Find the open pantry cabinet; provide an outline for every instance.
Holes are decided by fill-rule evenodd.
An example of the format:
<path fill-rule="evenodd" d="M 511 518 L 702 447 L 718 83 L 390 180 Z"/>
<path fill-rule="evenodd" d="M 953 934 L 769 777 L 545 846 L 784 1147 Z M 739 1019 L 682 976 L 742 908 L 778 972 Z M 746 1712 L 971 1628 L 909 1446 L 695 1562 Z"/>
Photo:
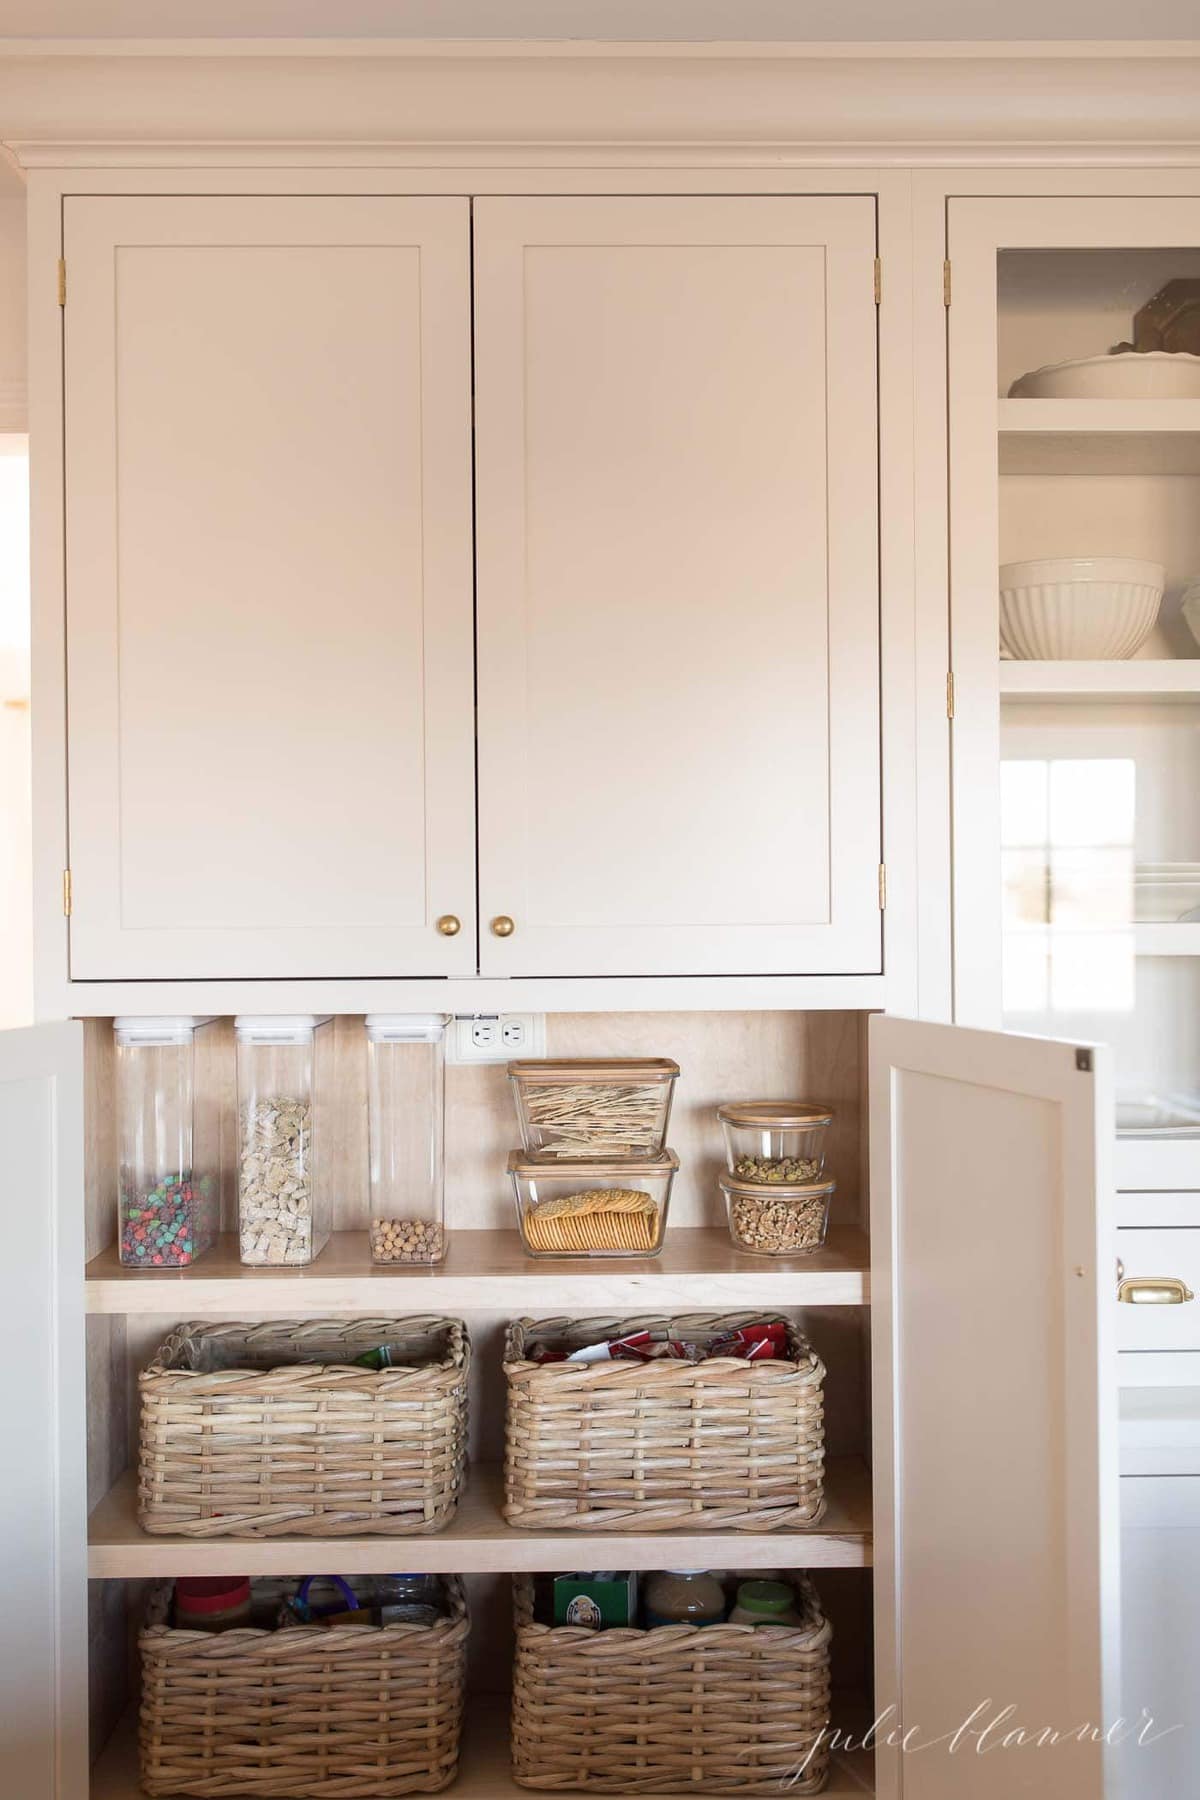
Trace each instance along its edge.
<path fill-rule="evenodd" d="M 242 1269 L 225 1242 L 182 1272 L 128 1273 L 113 1258 L 115 1172 L 110 1021 L 8 1034 L 0 1045 L 0 1098 L 20 1205 L 2 1312 L 10 1364 L 29 1368 L 21 1455 L 6 1497 L 19 1593 L 0 1621 L 7 1716 L 27 1720 L 25 1800 L 133 1800 L 138 1792 L 131 1625 L 149 1580 L 184 1574 L 441 1570 L 466 1576 L 475 1617 L 460 1793 L 481 1797 L 520 1793 L 508 1773 L 506 1706 L 510 1573 L 603 1566 L 810 1569 L 835 1625 L 835 1724 L 858 1737 L 879 1717 L 878 1751 L 838 1750 L 828 1792 L 932 1800 L 963 1794 L 964 1757 L 899 1754 L 903 1732 L 936 1741 L 1001 1692 L 1041 1727 L 1104 1717 L 1113 1586 L 1100 1549 L 1109 1485 L 1108 1281 L 1100 1272 L 1110 1124 L 1106 1060 L 1068 1045 L 844 1014 L 840 1082 L 858 1097 L 856 1138 L 838 1145 L 841 1215 L 822 1252 L 780 1262 L 735 1254 L 724 1229 L 687 1210 L 656 1261 L 603 1264 L 526 1262 L 508 1223 L 460 1222 L 451 1193 L 449 1258 L 434 1271 L 374 1271 L 367 1259 L 365 1193 L 352 1185 L 363 1092 L 353 1049 L 361 1021 L 343 1018 L 341 1215 L 324 1257 L 306 1269 Z M 472 1466 L 459 1513 L 444 1532 L 416 1538 L 185 1538 L 144 1536 L 135 1519 L 136 1378 L 156 1343 L 180 1320 L 414 1313 L 462 1315 L 473 1337 Z M 777 1308 L 801 1322 L 827 1363 L 828 1510 L 813 1528 L 772 1532 L 520 1532 L 500 1515 L 501 1327 L 517 1315 L 657 1312 Z M 1023 1793 L 1100 1800 L 1099 1750 L 1089 1744 L 1022 1762 Z M 971 1800 L 1011 1794 L 1009 1762 L 971 1758 Z"/>

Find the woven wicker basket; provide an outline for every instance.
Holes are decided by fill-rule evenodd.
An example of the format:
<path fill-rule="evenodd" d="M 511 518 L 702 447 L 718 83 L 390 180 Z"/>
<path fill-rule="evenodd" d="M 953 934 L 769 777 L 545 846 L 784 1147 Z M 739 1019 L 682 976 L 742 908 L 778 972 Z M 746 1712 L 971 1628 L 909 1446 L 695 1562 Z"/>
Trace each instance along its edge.
<path fill-rule="evenodd" d="M 719 1624 L 701 1628 L 688 1625 L 600 1631 L 534 1624 L 532 1581 L 520 1576 L 514 1580 L 515 1636 L 512 1749 L 514 1779 L 524 1787 L 553 1790 L 588 1788 L 608 1792 L 804 1795 L 819 1792 L 828 1779 L 829 1747 L 821 1734 L 829 1724 L 831 1628 L 821 1613 L 816 1594 L 804 1577 L 792 1577 L 805 1618 L 800 1627 Z"/>
<path fill-rule="evenodd" d="M 138 1518 L 146 1532 L 205 1538 L 229 1536 L 412 1534 L 438 1531 L 452 1518 L 465 1480 L 469 1341 L 462 1321 L 427 1317 L 181 1325 L 139 1378 L 141 1409 Z M 406 1362 L 377 1372 L 347 1366 L 352 1357 L 381 1344 L 401 1345 Z"/>
<path fill-rule="evenodd" d="M 461 1581 L 447 1579 L 450 1615 L 436 1624 L 301 1626 L 278 1631 L 238 1629 L 215 1634 L 169 1627 L 171 1584 L 152 1589 L 139 1641 L 142 1671 L 139 1741 L 142 1787 L 148 1796 L 259 1797 L 263 1800 L 378 1800 L 444 1788 L 456 1777 L 469 1623 Z"/>
<path fill-rule="evenodd" d="M 505 1367 L 508 1384 L 505 1517 L 511 1525 L 529 1529 L 678 1530 L 700 1528 L 764 1531 L 816 1522 L 823 1511 L 823 1364 L 804 1340 L 789 1328 L 789 1358 L 755 1363 L 720 1357 L 696 1365 L 678 1361 L 537 1364 L 525 1358 L 530 1340 L 580 1346 L 649 1326 L 690 1341 L 708 1341 L 752 1320 L 748 1315 L 700 1314 L 664 1320 L 659 1317 L 520 1320 L 508 1328 Z"/>

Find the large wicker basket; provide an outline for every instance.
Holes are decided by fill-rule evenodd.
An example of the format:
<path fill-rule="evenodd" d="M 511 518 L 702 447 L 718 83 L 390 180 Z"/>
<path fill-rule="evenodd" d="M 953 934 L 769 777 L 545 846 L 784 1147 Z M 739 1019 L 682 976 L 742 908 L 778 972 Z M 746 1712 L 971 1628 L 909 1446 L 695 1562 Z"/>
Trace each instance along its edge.
<path fill-rule="evenodd" d="M 552 1790 L 589 1788 L 600 1792 L 807 1795 L 818 1792 L 827 1781 L 831 1632 L 812 1587 L 803 1577 L 792 1577 L 804 1617 L 800 1627 L 724 1625 L 595 1630 L 534 1624 L 532 1581 L 522 1576 L 514 1580 L 516 1646 L 512 1722 L 513 1778 L 524 1787 Z"/>
<path fill-rule="evenodd" d="M 169 1627 L 171 1584 L 152 1589 L 139 1639 L 142 1673 L 139 1743 L 142 1787 L 148 1796 L 197 1796 L 209 1800 L 248 1795 L 264 1800 L 390 1800 L 393 1796 L 440 1791 L 455 1778 L 457 1767 L 469 1623 L 461 1581 L 447 1579 L 449 1614 L 436 1624 L 301 1626 L 281 1630 L 237 1629 L 214 1634 Z"/>
<path fill-rule="evenodd" d="M 508 1385 L 505 1517 L 511 1525 L 529 1529 L 684 1530 L 698 1528 L 764 1531 L 816 1522 L 823 1510 L 823 1363 L 791 1327 L 788 1358 L 754 1363 L 719 1357 L 697 1364 L 675 1361 L 538 1364 L 526 1358 L 529 1342 L 582 1346 L 650 1326 L 687 1341 L 708 1341 L 752 1320 L 744 1315 L 690 1315 L 664 1321 L 661 1317 L 519 1320 L 508 1329 L 505 1366 Z"/>
<path fill-rule="evenodd" d="M 141 1409 L 138 1518 L 147 1532 L 205 1538 L 232 1536 L 412 1534 L 438 1531 L 452 1518 L 465 1480 L 469 1341 L 462 1321 L 427 1316 L 402 1319 L 317 1320 L 181 1325 L 139 1378 Z M 399 1362 L 378 1372 L 349 1366 L 353 1356 L 386 1343 Z"/>

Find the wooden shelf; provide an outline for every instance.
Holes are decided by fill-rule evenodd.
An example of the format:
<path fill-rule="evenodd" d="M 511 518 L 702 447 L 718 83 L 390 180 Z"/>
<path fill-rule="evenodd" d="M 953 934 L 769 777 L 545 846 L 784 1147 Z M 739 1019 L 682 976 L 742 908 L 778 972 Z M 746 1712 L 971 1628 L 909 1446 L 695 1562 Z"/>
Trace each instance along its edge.
<path fill-rule="evenodd" d="M 1011 701 L 1069 700 L 1073 701 L 1158 699 L 1183 702 L 1200 700 L 1200 654 L 1195 658 L 1161 659 L 1135 659 L 1127 661 L 1000 661 L 999 667 L 999 688 L 1002 698 Z"/>
<path fill-rule="evenodd" d="M 306 1268 L 248 1268 L 239 1263 L 237 1236 L 225 1234 L 214 1249 L 188 1269 L 147 1273 L 121 1268 L 114 1245 L 92 1260 L 86 1268 L 86 1306 L 89 1313 L 256 1317 L 262 1314 L 464 1312 L 475 1309 L 585 1312 L 611 1310 L 860 1305 L 869 1300 L 869 1241 L 858 1227 L 834 1227 L 823 1250 L 793 1259 L 763 1258 L 737 1251 L 724 1227 L 670 1229 L 659 1258 L 626 1260 L 576 1259 L 536 1261 L 524 1255 L 516 1231 L 474 1230 L 453 1232 L 446 1261 L 436 1269 L 388 1269 L 371 1265 L 366 1232 L 336 1232 L 316 1262 Z"/>
<path fill-rule="evenodd" d="M 527 1800 L 531 1790 L 518 1786 L 511 1777 L 509 1754 L 509 1715 L 507 1698 L 490 1694 L 468 1697 L 458 1778 L 447 1792 L 457 1800 Z M 135 1717 L 131 1713 L 118 1726 L 93 1771 L 90 1800 L 144 1800 L 139 1782 Z M 869 1751 L 834 1754 L 829 1784 L 823 1792 L 835 1800 L 859 1800 L 874 1793 L 873 1758 Z M 861 1733 L 860 1717 L 871 1717 L 856 1696 L 846 1725 L 839 1710 L 839 1693 L 834 1692 L 833 1725 Z M 733 1796 L 707 1789 L 704 1800 L 733 1800 Z M 548 1790 L 541 1790 L 548 1800 L 568 1800 L 568 1796 L 557 1797 Z M 655 1800 L 655 1796 L 642 1796 L 642 1800 Z"/>
<path fill-rule="evenodd" d="M 670 1567 L 867 1567 L 873 1559 L 870 1472 L 859 1458 L 830 1459 L 826 1476 L 827 1510 L 814 1528 L 774 1533 L 522 1531 L 508 1526 L 501 1515 L 502 1473 L 497 1465 L 474 1466 L 455 1519 L 442 1533 L 422 1537 L 287 1537 L 197 1540 L 146 1535 L 136 1521 L 136 1474 L 129 1470 L 94 1509 L 89 1521 L 88 1571 L 91 1578 L 159 1578 L 224 1574 L 277 1575 L 335 1568 L 345 1574 L 389 1572 L 400 1562 L 406 1570 L 466 1573 L 481 1571 L 539 1571 L 610 1566 L 615 1554 L 623 1567 L 640 1569 Z"/>
<path fill-rule="evenodd" d="M 999 466 L 1000 474 L 1200 474 L 1200 400 L 1003 400 L 998 402 Z"/>
<path fill-rule="evenodd" d="M 997 424 L 1000 432 L 1157 434 L 1162 433 L 1200 433 L 1200 399 L 1048 399 L 1002 398 L 998 400 Z"/>

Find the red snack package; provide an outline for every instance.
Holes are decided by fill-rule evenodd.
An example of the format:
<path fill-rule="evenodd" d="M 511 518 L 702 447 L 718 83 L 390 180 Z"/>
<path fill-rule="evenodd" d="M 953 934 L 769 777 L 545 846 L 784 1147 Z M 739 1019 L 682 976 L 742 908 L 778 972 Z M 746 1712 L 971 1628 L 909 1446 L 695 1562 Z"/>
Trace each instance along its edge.
<path fill-rule="evenodd" d="M 574 1363 L 589 1363 L 621 1359 L 627 1356 L 643 1360 L 643 1352 L 647 1352 L 652 1343 L 652 1333 L 644 1328 L 624 1337 L 582 1347 L 570 1353 L 564 1360 Z"/>

